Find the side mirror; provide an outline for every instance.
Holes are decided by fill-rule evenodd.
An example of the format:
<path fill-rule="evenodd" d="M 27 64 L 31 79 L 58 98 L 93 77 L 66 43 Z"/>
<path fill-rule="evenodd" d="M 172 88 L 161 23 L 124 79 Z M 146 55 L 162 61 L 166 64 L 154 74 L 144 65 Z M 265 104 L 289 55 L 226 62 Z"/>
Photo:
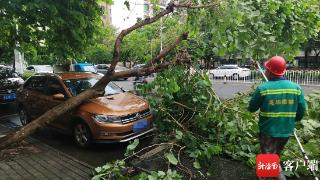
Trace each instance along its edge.
<path fill-rule="evenodd" d="M 61 93 L 57 93 L 59 94 L 54 94 L 53 97 L 54 100 L 65 100 L 65 96 Z"/>

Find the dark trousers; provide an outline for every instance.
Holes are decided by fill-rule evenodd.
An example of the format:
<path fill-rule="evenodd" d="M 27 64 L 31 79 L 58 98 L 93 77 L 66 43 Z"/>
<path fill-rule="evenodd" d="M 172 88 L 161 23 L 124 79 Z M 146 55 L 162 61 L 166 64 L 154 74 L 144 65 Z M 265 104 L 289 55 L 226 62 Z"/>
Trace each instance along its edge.
<path fill-rule="evenodd" d="M 289 139 L 289 137 L 274 137 L 261 133 L 260 132 L 259 137 L 261 153 L 264 154 L 278 154 L 280 158 L 280 155 L 285 146 Z M 285 176 L 281 173 L 281 165 L 280 167 L 280 175 L 276 178 L 270 178 L 273 179 L 282 180 L 286 180 Z"/>

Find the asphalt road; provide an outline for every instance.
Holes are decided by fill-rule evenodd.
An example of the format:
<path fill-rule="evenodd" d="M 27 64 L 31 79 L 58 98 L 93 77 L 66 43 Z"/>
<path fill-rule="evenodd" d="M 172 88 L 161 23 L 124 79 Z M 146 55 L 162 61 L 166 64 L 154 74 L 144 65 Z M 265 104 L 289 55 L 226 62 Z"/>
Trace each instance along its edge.
<path fill-rule="evenodd" d="M 88 149 L 82 149 L 77 147 L 73 141 L 72 137 L 62 134 L 50 129 L 46 128 L 38 131 L 33 136 L 33 137 L 42 141 L 49 145 L 74 157 L 91 165 L 96 166 L 102 165 L 107 162 L 117 159 L 122 158 L 126 148 L 127 143 L 114 144 L 97 144 L 92 147 Z M 213 87 L 217 93 L 222 99 L 231 98 L 238 92 L 246 92 L 251 89 L 253 84 L 245 83 L 232 83 L 214 82 Z M 12 105 L 0 105 L 0 119 L 1 123 L 5 123 L 14 126 L 19 126 L 20 124 L 19 118 L 16 112 L 16 107 L 13 103 Z M 125 90 L 133 90 L 133 86 L 132 79 L 128 81 L 120 81 L 114 82 Z M 320 87 L 303 87 L 306 94 L 310 94 L 313 90 L 320 90 Z M 152 137 L 150 137 L 141 141 L 141 147 L 148 146 L 152 140 Z"/>
<path fill-rule="evenodd" d="M 253 83 L 232 82 L 229 82 L 225 83 L 221 81 L 213 81 L 213 88 L 216 92 L 219 97 L 223 99 L 233 98 L 232 97 L 237 93 L 242 92 L 242 93 L 247 92 L 251 90 L 255 84 Z M 125 90 L 130 91 L 132 91 L 134 88 L 132 79 L 127 80 L 129 81 L 115 81 L 116 84 Z M 316 90 L 320 91 L 320 86 L 302 86 L 303 89 L 306 95 L 311 93 Z"/>

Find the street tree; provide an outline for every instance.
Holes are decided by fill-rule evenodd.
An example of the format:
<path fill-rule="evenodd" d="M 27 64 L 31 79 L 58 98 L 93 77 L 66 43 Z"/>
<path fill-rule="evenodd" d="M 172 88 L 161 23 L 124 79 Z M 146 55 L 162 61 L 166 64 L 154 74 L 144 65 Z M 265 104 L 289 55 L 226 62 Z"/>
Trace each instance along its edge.
<path fill-rule="evenodd" d="M 305 54 L 306 68 L 308 68 L 308 65 L 309 55 L 312 51 L 314 53 L 316 61 L 319 61 L 320 51 L 320 33 L 318 33 L 318 36 L 314 38 L 310 39 L 304 44 L 303 49 Z M 320 68 L 318 67 L 311 67 L 314 68 Z"/>
<path fill-rule="evenodd" d="M 252 58 L 258 60 L 263 59 L 275 54 L 282 55 L 288 60 L 292 60 L 302 48 L 301 45 L 308 40 L 316 36 L 319 30 L 320 23 L 319 5 L 319 1 L 313 0 L 270 0 L 266 1 L 254 0 L 239 0 L 235 1 L 222 1 L 218 10 L 212 11 L 208 9 L 204 9 L 200 11 L 195 11 L 189 10 L 189 22 L 190 39 L 195 39 L 195 42 L 201 44 L 203 52 L 222 57 L 235 57 Z"/>
<path fill-rule="evenodd" d="M 12 54 L 13 49 L 18 48 L 31 58 L 34 56 L 53 56 L 56 60 L 63 61 L 67 59 L 76 57 L 81 54 L 86 47 L 91 44 L 96 28 L 101 22 L 100 16 L 102 12 L 98 3 L 94 0 L 83 1 L 77 0 L 73 1 L 57 0 L 48 0 L 44 1 L 34 0 L 30 0 L 26 1 L 22 0 L 12 0 L 8 1 L 1 1 L 0 6 L 0 21 L 1 25 L 0 30 L 0 57 L 4 59 L 13 59 Z"/>
<path fill-rule="evenodd" d="M 113 45 L 116 38 L 116 33 L 115 29 L 111 26 L 99 26 L 97 32 L 94 36 L 93 43 L 86 48 L 82 57 L 79 58 L 82 59 L 88 62 L 97 64 L 104 63 L 111 63 L 112 59 Z"/>
<path fill-rule="evenodd" d="M 124 39 L 122 46 L 122 52 L 121 59 L 124 63 L 126 62 L 141 63 L 145 63 L 161 50 L 161 35 L 162 37 L 163 48 L 164 47 L 168 46 L 174 39 L 176 37 L 184 31 L 186 31 L 183 22 L 180 21 L 179 16 L 174 14 L 163 17 L 162 26 L 160 20 L 154 23 L 143 27 L 134 31 L 126 37 Z M 162 33 L 160 28 L 162 27 Z"/>

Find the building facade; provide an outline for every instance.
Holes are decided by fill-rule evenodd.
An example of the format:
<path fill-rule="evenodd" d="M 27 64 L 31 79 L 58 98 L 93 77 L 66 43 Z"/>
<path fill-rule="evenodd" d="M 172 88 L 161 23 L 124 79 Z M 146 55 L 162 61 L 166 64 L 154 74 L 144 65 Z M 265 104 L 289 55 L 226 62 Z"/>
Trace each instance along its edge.
<path fill-rule="evenodd" d="M 107 26 L 105 25 L 110 25 L 112 21 L 111 14 L 111 5 L 110 5 L 105 2 L 101 2 L 99 3 L 101 8 L 102 8 L 103 14 L 101 18 L 104 25 Z"/>
<path fill-rule="evenodd" d="M 147 0 L 127 0 L 129 8 L 125 5 L 126 0 L 115 0 L 112 5 L 106 5 L 104 11 L 109 13 L 108 14 L 102 17 L 106 19 L 104 22 L 110 22 L 109 24 L 113 25 L 117 30 L 118 31 L 128 28 L 135 24 L 138 20 L 142 20 L 148 17 L 152 17 L 154 12 L 153 9 L 152 4 Z M 166 6 L 169 1 L 170 0 L 161 0 L 160 2 L 160 6 Z"/>

